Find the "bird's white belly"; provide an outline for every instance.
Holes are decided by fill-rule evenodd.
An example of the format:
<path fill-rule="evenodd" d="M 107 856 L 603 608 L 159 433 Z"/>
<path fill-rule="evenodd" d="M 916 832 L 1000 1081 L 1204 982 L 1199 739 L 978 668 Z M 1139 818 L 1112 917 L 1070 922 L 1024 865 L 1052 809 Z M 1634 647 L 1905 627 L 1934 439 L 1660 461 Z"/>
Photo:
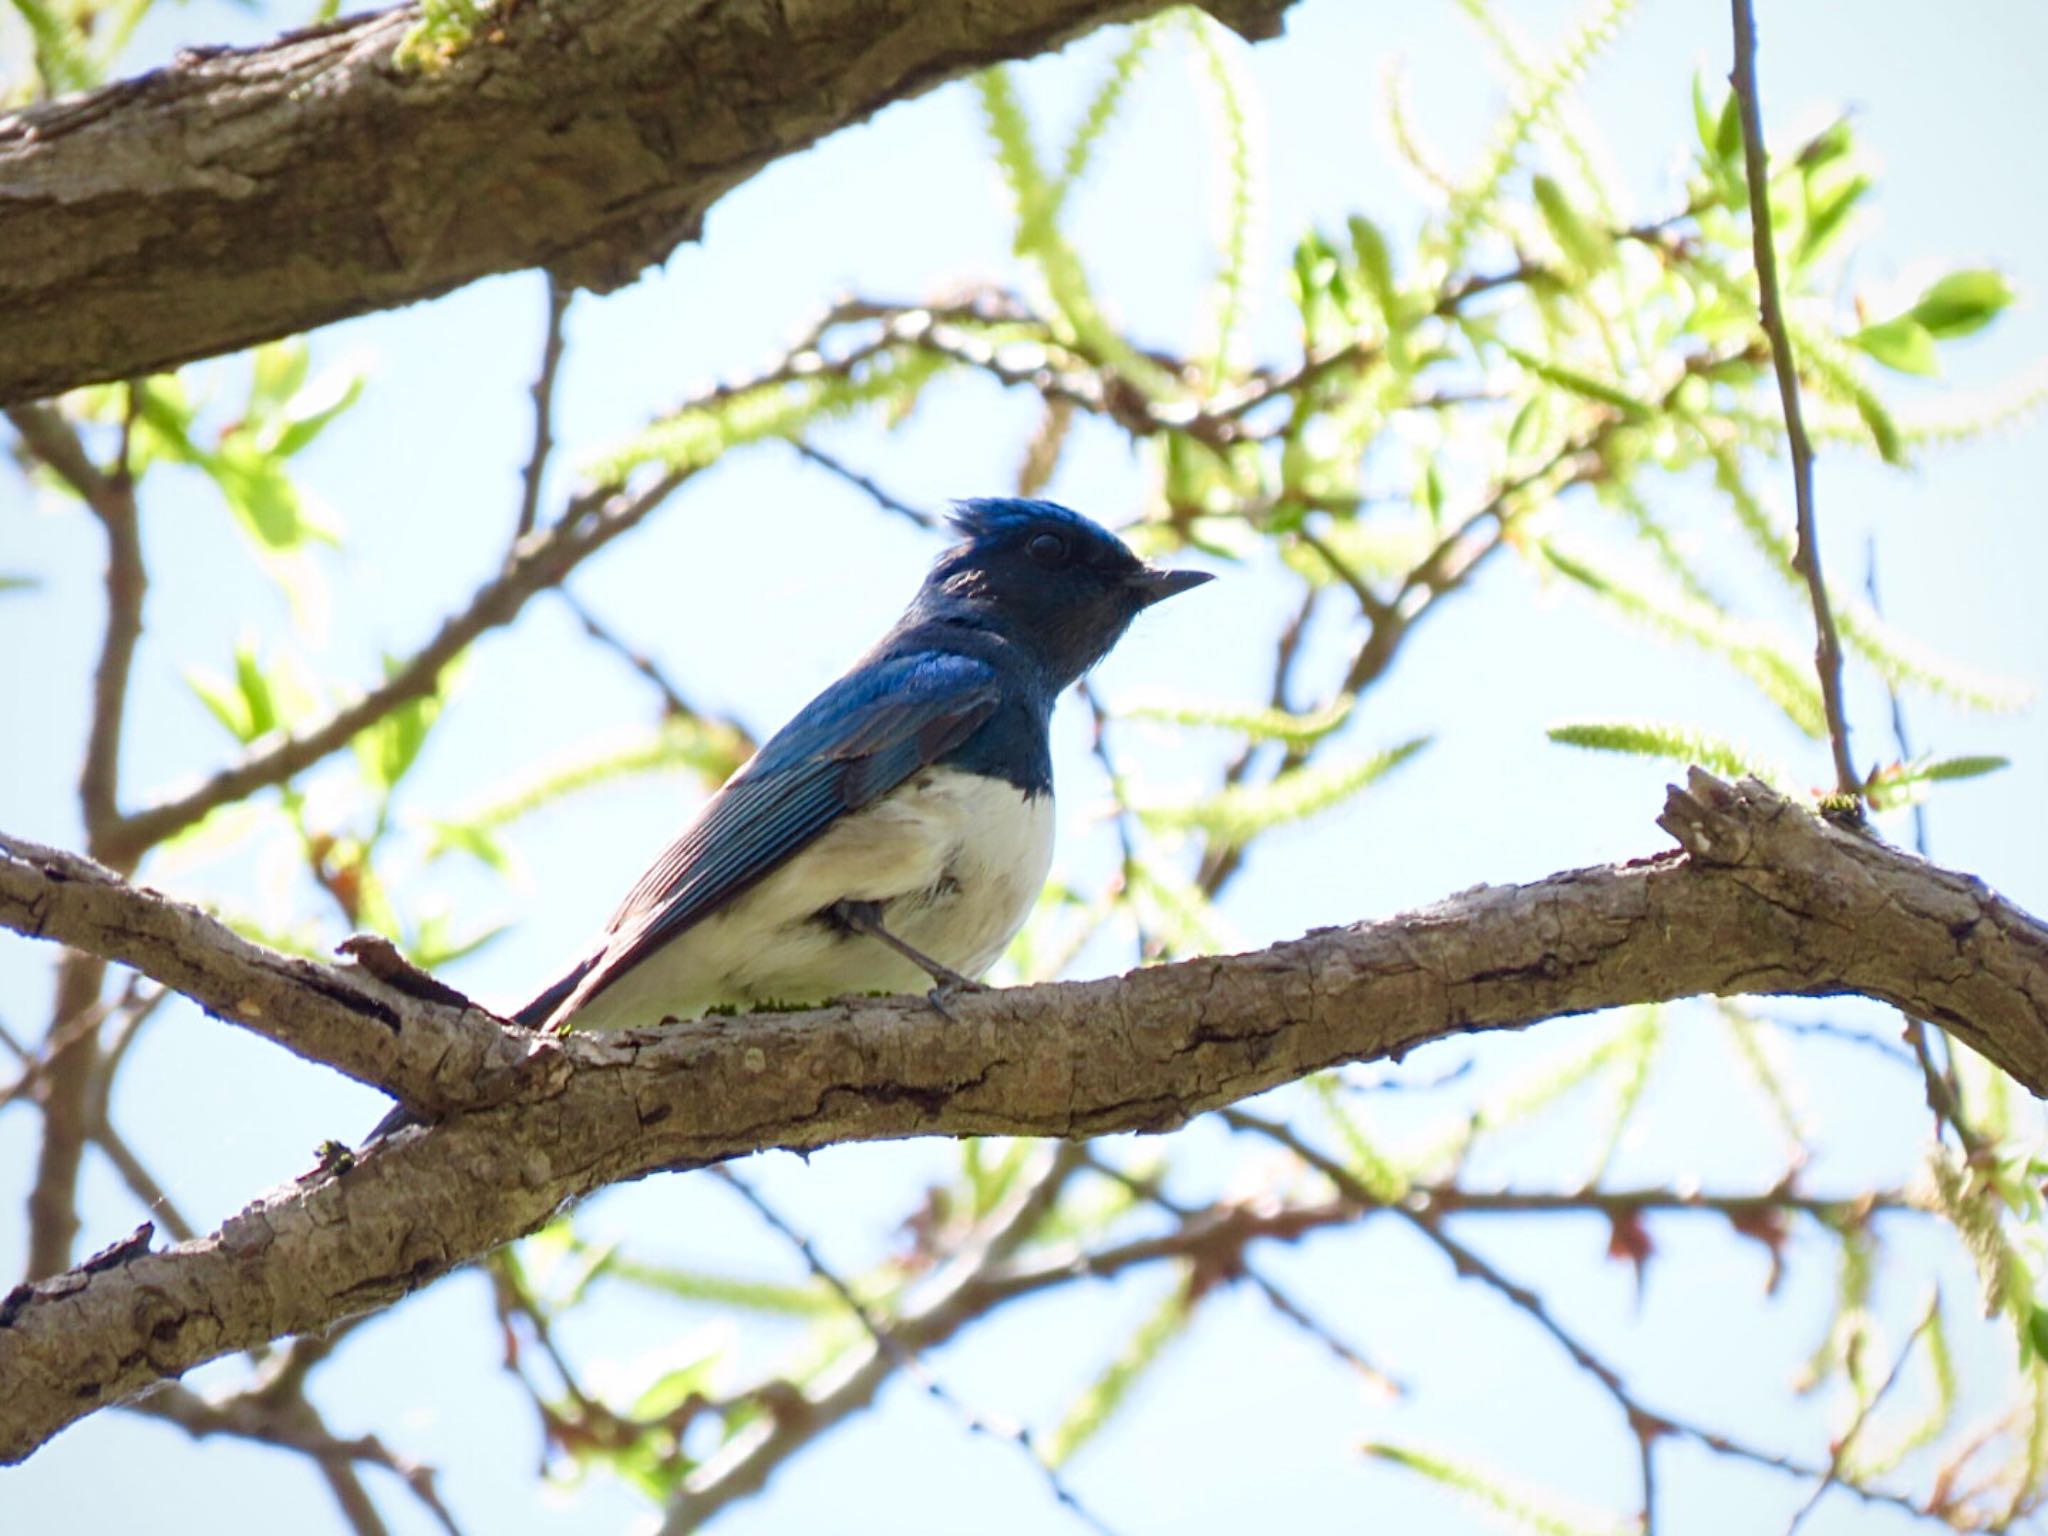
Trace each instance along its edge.
<path fill-rule="evenodd" d="M 878 802 L 846 817 L 724 910 L 702 920 L 626 971 L 568 1017 L 570 1027 L 586 1030 L 648 1027 L 668 1018 L 694 1018 L 715 1007 L 819 1003 L 847 993 L 924 991 L 931 981 L 919 967 L 870 936 L 847 932 L 822 914 L 839 900 L 875 902 L 884 928 L 917 951 L 969 977 L 977 977 L 997 959 L 1027 918 L 1050 868 L 1054 826 L 1052 796 L 1029 796 L 1007 783 L 944 768 L 923 770 Z"/>

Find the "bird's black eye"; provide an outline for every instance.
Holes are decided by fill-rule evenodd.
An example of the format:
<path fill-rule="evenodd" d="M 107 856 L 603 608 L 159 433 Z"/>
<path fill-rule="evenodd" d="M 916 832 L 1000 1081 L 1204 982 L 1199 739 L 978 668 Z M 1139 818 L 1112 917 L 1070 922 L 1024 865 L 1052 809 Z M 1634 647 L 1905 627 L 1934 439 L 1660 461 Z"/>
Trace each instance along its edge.
<path fill-rule="evenodd" d="M 1031 538 L 1025 546 L 1026 554 L 1037 563 L 1047 566 L 1056 566 L 1064 562 L 1068 553 L 1066 541 L 1057 535 L 1042 533 Z"/>

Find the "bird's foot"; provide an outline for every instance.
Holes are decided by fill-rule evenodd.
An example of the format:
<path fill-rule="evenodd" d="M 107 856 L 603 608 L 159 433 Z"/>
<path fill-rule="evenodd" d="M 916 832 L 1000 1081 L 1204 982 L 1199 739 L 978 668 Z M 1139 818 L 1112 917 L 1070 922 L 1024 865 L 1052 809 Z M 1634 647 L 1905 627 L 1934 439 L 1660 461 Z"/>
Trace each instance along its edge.
<path fill-rule="evenodd" d="M 933 1010 L 952 1023 L 960 1022 L 949 1006 L 953 1000 L 964 994 L 991 990 L 984 984 L 948 970 L 947 979 L 938 981 L 926 995 L 926 1000 Z"/>
<path fill-rule="evenodd" d="M 871 901 L 840 900 L 830 910 L 832 918 L 847 929 L 874 938 L 924 970 L 935 984 L 926 997 L 933 1009 L 949 1020 L 957 1023 L 947 1004 L 960 995 L 987 990 L 984 985 L 933 959 L 888 931 L 881 921 L 879 904 Z"/>

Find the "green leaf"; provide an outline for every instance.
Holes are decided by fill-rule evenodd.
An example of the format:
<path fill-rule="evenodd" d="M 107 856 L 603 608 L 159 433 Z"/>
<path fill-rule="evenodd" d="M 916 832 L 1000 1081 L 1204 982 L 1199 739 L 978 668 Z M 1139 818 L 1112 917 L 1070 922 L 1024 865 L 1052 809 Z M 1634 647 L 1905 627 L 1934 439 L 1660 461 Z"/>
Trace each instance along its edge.
<path fill-rule="evenodd" d="M 1795 657 L 1768 631 L 1734 617 L 1708 602 L 1685 594 L 1642 590 L 1545 540 L 1542 547 L 1546 560 L 1562 574 L 1590 590 L 1629 618 L 1718 654 L 1757 686 L 1806 734 L 1819 740 L 1825 733 L 1825 720 L 1818 684 L 1805 662 Z"/>
<path fill-rule="evenodd" d="M 305 449 L 336 419 L 360 400 L 366 383 L 362 375 L 327 374 L 296 395 L 272 426 L 275 433 L 272 449 L 279 457 L 289 458 Z"/>
<path fill-rule="evenodd" d="M 1353 763 L 1286 770 L 1268 783 L 1231 786 L 1201 800 L 1179 804 L 1134 807 L 1145 824 L 1159 828 L 1198 830 L 1207 833 L 1217 846 L 1237 847 L 1275 826 L 1302 820 L 1334 807 L 1382 779 L 1429 744 L 1424 736 Z"/>
<path fill-rule="evenodd" d="M 1131 895 L 1140 905 L 1141 919 L 1168 957 L 1231 952 L 1243 947 L 1209 897 L 1197 884 L 1172 873 L 1164 861 L 1142 861 L 1131 868 Z"/>
<path fill-rule="evenodd" d="M 1278 741 L 1293 745 L 1306 745 L 1320 740 L 1340 728 L 1350 717 L 1356 701 L 1353 695 L 1344 695 L 1323 709 L 1299 713 L 1273 708 L 1246 707 L 1222 703 L 1212 704 L 1163 698 L 1127 703 L 1117 712 L 1120 718 L 1156 720 L 1188 727 L 1226 730 L 1258 741 Z"/>
<path fill-rule="evenodd" d="M 1888 409 L 1873 391 L 1859 386 L 1853 393 L 1853 402 L 1858 415 L 1870 432 L 1882 459 L 1893 467 L 1903 467 L 1907 462 L 1902 439 Z"/>
<path fill-rule="evenodd" d="M 197 668 L 186 669 L 183 675 L 188 686 L 217 721 L 238 741 L 247 743 L 257 734 L 250 727 L 246 705 L 236 687 L 224 679 Z"/>
<path fill-rule="evenodd" d="M 1381 1150 L 1343 1100 L 1341 1079 L 1333 1072 L 1323 1072 L 1309 1080 L 1327 1119 L 1344 1145 L 1344 1163 L 1347 1169 L 1381 1205 L 1393 1206 L 1407 1197 L 1411 1179 L 1394 1160 Z"/>
<path fill-rule="evenodd" d="M 144 380 L 134 388 L 136 422 L 131 457 L 138 472 L 159 459 L 204 467 L 206 456 L 191 440 L 190 432 L 197 413 L 186 393 L 182 379 L 174 374 Z"/>
<path fill-rule="evenodd" d="M 1704 77 L 1696 71 L 1691 81 L 1691 99 L 1697 140 L 1703 154 L 1711 157 L 1714 153 L 1717 133 L 1717 112 L 1707 101 Z"/>
<path fill-rule="evenodd" d="M 1995 755 L 1977 755 L 1938 760 L 1924 765 L 1919 771 L 1921 776 L 1931 781 L 1959 780 L 1985 775 L 2011 766 L 2008 758 Z"/>
<path fill-rule="evenodd" d="M 1192 1313 L 1193 1297 L 1188 1284 L 1177 1285 L 1151 1314 L 1143 1320 L 1094 1382 L 1080 1395 L 1042 1443 L 1044 1459 L 1052 1467 L 1060 1467 L 1092 1439 L 1124 1403 L 1139 1379 L 1160 1357 L 1165 1346 L 1184 1331 Z"/>
<path fill-rule="evenodd" d="M 252 647 L 240 645 L 235 652 L 236 680 L 248 733 L 243 740 L 252 740 L 278 728 L 281 719 L 271 681 L 264 673 Z"/>
<path fill-rule="evenodd" d="M 1637 1530 L 1636 1521 L 1570 1511 L 1552 1497 L 1510 1488 L 1507 1482 L 1486 1471 L 1428 1453 L 1383 1442 L 1369 1442 L 1360 1448 L 1365 1454 L 1406 1469 L 1459 1494 L 1471 1502 L 1507 1520 L 1514 1528 L 1544 1536 L 1620 1536 Z"/>
<path fill-rule="evenodd" d="M 1936 338 L 1945 340 L 1972 334 L 1989 324 L 1999 313 L 2012 304 L 2016 296 L 2004 274 L 1992 269 L 1974 269 L 1948 274 L 1929 287 L 1906 315 Z"/>
<path fill-rule="evenodd" d="M 1924 801 L 1926 786 L 1938 782 L 1963 780 L 1982 776 L 2009 767 L 2009 760 L 2001 756 L 1977 755 L 1935 760 L 1924 759 L 1880 769 L 1872 775 L 1867 791 L 1870 802 L 1876 809 L 1891 809 Z"/>
<path fill-rule="evenodd" d="M 427 855 L 429 860 L 439 859 L 453 852 L 466 853 L 501 875 L 510 874 L 512 869 L 511 857 L 500 842 L 481 826 L 463 823 L 438 821 L 431 823 L 432 838 Z"/>
<path fill-rule="evenodd" d="M 1595 0 L 1586 17 L 1546 59 L 1531 65 L 1481 5 L 1467 7 L 1501 52 L 1517 82 L 1515 98 L 1494 124 L 1493 141 L 1478 172 L 1453 198 L 1442 240 L 1453 260 L 1462 259 L 1471 236 L 1481 228 L 1502 223 L 1498 209 L 1501 187 L 1539 126 L 1548 124 L 1585 170 L 1591 163 L 1562 114 L 1561 105 L 1584 77 L 1596 57 L 1617 36 L 1636 0 Z"/>
<path fill-rule="evenodd" d="M 714 1347 L 701 1357 L 659 1374 L 642 1391 L 627 1411 L 631 1418 L 644 1421 L 661 1419 L 674 1412 L 693 1396 L 708 1397 L 715 1386 L 723 1355 L 723 1349 Z"/>
<path fill-rule="evenodd" d="M 1389 245 L 1383 233 L 1375 223 L 1361 215 L 1351 215 L 1348 224 L 1354 257 L 1363 280 L 1389 326 L 1397 324 L 1401 318 L 1402 307 Z"/>
<path fill-rule="evenodd" d="M 404 947 L 407 958 L 421 969 L 432 972 L 479 951 L 504 933 L 508 925 L 496 924 L 464 936 L 457 936 L 452 930 L 446 914 L 436 914 L 421 921 Z"/>
<path fill-rule="evenodd" d="M 908 347 L 875 354 L 843 372 L 826 371 L 791 381 L 780 377 L 721 390 L 646 428 L 586 468 L 589 476 L 601 484 L 619 484 L 643 464 L 658 463 L 683 471 L 705 468 L 731 449 L 768 438 L 795 438 L 821 421 L 843 416 L 869 405 L 902 408 L 915 401 L 925 384 L 950 364 L 946 357 Z"/>
<path fill-rule="evenodd" d="M 1743 153 L 1743 131 L 1740 114 L 1740 103 L 1734 92 L 1730 91 L 1724 100 L 1716 127 L 1711 149 L 1712 157 L 1726 167 L 1736 167 L 1740 165 Z"/>
<path fill-rule="evenodd" d="M 2048 1310 L 2036 1305 L 2030 1313 L 2027 1324 L 2027 1338 L 2037 1357 L 2048 1360 Z"/>
<path fill-rule="evenodd" d="M 1597 273 L 1612 264 L 1615 243 L 1611 235 L 1585 220 L 1572 205 L 1561 184 L 1549 175 L 1537 174 L 1533 180 L 1534 197 L 1546 224 L 1569 264 L 1582 276 Z"/>
<path fill-rule="evenodd" d="M 24 22 L 33 41 L 36 66 L 47 95 L 55 96 L 86 89 L 99 83 L 99 72 L 88 50 L 85 31 L 73 18 L 41 0 L 13 0 L 14 9 Z"/>
<path fill-rule="evenodd" d="M 1183 21 L 1205 68 L 1203 72 L 1213 90 L 1224 187 L 1224 215 L 1218 241 L 1218 262 L 1209 305 L 1213 330 L 1207 377 L 1212 383 L 1227 378 L 1247 305 L 1259 187 L 1255 131 L 1246 100 L 1252 89 L 1242 58 L 1242 44 L 1217 23 L 1193 8 L 1174 13 Z"/>
<path fill-rule="evenodd" d="M 1847 225 L 1849 216 L 1874 184 L 1868 175 L 1856 173 L 1841 180 L 1839 184 L 1825 189 L 1809 183 L 1807 215 L 1799 246 L 1798 261 L 1803 265 L 1816 259 Z"/>
<path fill-rule="evenodd" d="M 736 728 L 725 723 L 678 715 L 665 721 L 658 732 L 631 738 L 623 744 L 599 745 L 567 763 L 551 767 L 483 796 L 462 821 L 473 830 L 496 831 L 566 797 L 630 776 L 682 767 L 712 785 L 723 781 L 746 759 L 750 748 Z"/>
<path fill-rule="evenodd" d="M 1727 776 L 1753 776 L 1775 783 L 1787 782 L 1781 772 L 1760 763 L 1758 759 L 1718 737 L 1686 727 L 1646 721 L 1610 720 L 1565 723 L 1549 728 L 1546 734 L 1552 742 L 1579 748 L 1663 759 L 1705 767 Z"/>
<path fill-rule="evenodd" d="M 608 1277 L 645 1289 L 681 1299 L 774 1316 L 813 1318 L 837 1316 L 845 1310 L 843 1301 L 826 1285 L 815 1281 L 793 1284 L 660 1266 L 614 1256 L 605 1268 Z"/>
<path fill-rule="evenodd" d="M 1115 118 L 1150 49 L 1161 34 L 1165 23 L 1163 17 L 1153 17 L 1129 30 L 1124 45 L 1112 61 L 1069 140 L 1063 159 L 1060 180 L 1052 193 L 1053 213 L 1056 217 L 1060 205 L 1085 174 L 1097 145 Z"/>
<path fill-rule="evenodd" d="M 302 338 L 290 338 L 258 346 L 253 353 L 253 369 L 246 415 L 253 418 L 267 417 L 283 407 L 303 387 L 310 365 L 310 348 Z"/>
<path fill-rule="evenodd" d="M 279 460 L 256 449 L 253 445 L 231 441 L 221 452 L 203 455 L 202 466 L 215 482 L 234 515 L 266 550 L 281 552 L 297 548 L 316 532 L 315 525 L 305 516 L 299 495 Z"/>
<path fill-rule="evenodd" d="M 1503 343 L 1503 349 L 1521 366 L 1549 382 L 1572 392 L 1619 409 L 1631 422 L 1649 421 L 1656 412 L 1618 386 L 1558 363 L 1542 359 L 1518 347 Z"/>
<path fill-rule="evenodd" d="M 40 578 L 33 576 L 0 572 L 0 595 L 38 590 L 42 584 Z"/>
<path fill-rule="evenodd" d="M 404 702 L 355 737 L 352 744 L 366 777 L 375 788 L 388 795 L 416 760 L 428 734 L 438 718 L 443 701 L 438 693 Z M 387 657 L 387 673 L 395 663 Z"/>
<path fill-rule="evenodd" d="M 1939 365 L 1932 333 L 1920 322 L 1910 317 L 1900 318 L 1867 326 L 1847 338 L 1850 344 L 1865 352 L 1883 365 L 1899 372 L 1930 377 L 1938 373 Z"/>
<path fill-rule="evenodd" d="M 1541 391 L 1529 395 L 1513 419 L 1505 440 L 1505 453 L 1510 464 L 1526 458 L 1543 439 L 1550 426 L 1550 397 Z"/>

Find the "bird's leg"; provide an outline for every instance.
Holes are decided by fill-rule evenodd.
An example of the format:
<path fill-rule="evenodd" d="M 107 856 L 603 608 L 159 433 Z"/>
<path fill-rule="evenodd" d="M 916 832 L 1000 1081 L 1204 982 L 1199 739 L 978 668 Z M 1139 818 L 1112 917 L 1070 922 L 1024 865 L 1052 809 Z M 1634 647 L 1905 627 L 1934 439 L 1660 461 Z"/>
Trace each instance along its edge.
<path fill-rule="evenodd" d="M 879 902 L 842 899 L 829 908 L 829 915 L 847 930 L 869 936 L 881 942 L 925 971 L 935 983 L 927 998 L 936 1011 L 951 1019 L 947 1004 L 952 998 L 963 993 L 987 990 L 982 984 L 931 958 L 887 930 L 881 920 Z"/>

